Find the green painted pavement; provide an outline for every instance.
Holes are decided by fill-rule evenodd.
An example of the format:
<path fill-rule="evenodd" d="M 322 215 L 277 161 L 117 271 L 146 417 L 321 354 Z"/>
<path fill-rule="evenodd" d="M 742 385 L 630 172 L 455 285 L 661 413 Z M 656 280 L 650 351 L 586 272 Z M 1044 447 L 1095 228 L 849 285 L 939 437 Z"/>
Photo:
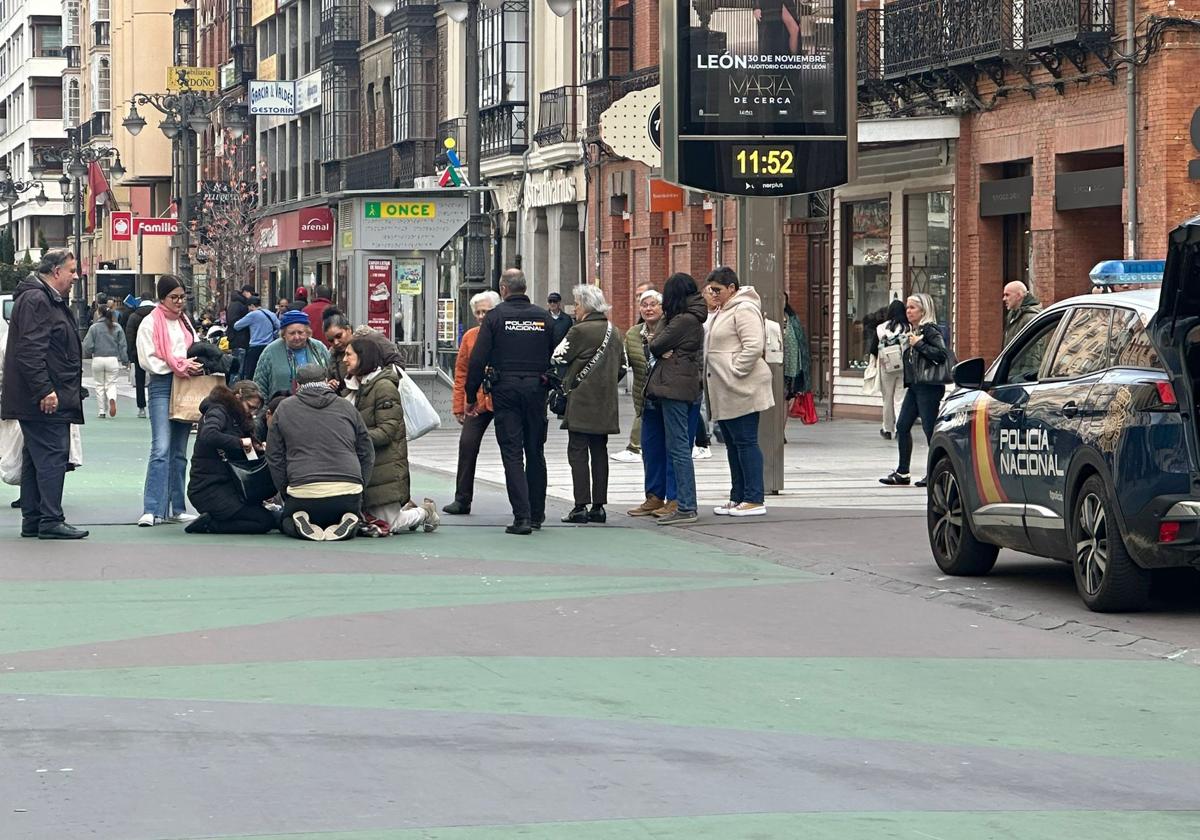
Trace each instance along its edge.
<path fill-rule="evenodd" d="M 382 575 L 378 574 L 308 574 L 202 578 L 37 582 L 9 582 L 0 591 L 0 652 L 11 652 L 303 618 L 430 607 L 502 603 L 762 585 L 767 581 L 720 578 Z"/>
<path fill-rule="evenodd" d="M 1200 812 L 946 812 L 911 812 L 756 814 L 514 825 L 380 830 L 200 838 L 196 840 L 446 840 L 653 840 L 775 840 L 797 838 L 808 840 L 1131 840 L 1179 840 L 1200 835 Z"/>
<path fill-rule="evenodd" d="M 1044 750 L 1083 754 L 1196 761 L 1200 753 L 1200 727 L 1196 727 L 1196 697 L 1200 695 L 1200 670 L 1165 661 L 811 658 L 650 658 L 428 657 L 0 674 L 1 692 L 140 698 L 281 702 L 330 706 L 556 716 L 804 733 L 831 737 Z"/>

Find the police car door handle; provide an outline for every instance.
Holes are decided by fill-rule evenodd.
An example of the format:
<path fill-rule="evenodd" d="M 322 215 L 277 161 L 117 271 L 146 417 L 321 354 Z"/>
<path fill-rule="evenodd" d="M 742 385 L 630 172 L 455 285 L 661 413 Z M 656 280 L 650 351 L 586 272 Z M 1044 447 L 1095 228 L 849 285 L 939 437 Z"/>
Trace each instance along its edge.
<path fill-rule="evenodd" d="M 1064 417 L 1071 418 L 1075 417 L 1079 411 L 1079 405 L 1074 401 L 1069 401 L 1061 407 L 1060 412 Z"/>
<path fill-rule="evenodd" d="M 1020 418 L 1024 413 L 1024 408 L 1020 406 L 1011 406 L 1007 412 L 1007 416 L 1009 419 L 1016 420 Z"/>

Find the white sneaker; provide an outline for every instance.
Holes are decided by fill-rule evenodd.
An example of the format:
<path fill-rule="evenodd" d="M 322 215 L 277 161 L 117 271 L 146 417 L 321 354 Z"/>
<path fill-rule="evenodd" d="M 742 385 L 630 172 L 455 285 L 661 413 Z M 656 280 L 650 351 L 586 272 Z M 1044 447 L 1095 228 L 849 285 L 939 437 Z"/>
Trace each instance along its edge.
<path fill-rule="evenodd" d="M 138 519 L 136 523 L 138 527 L 152 527 L 156 525 L 162 524 L 163 520 L 150 513 L 145 513 Z"/>
<path fill-rule="evenodd" d="M 707 447 L 694 446 L 692 453 L 693 460 L 707 460 L 712 458 L 711 448 Z"/>
<path fill-rule="evenodd" d="M 737 504 L 731 500 L 719 506 L 713 508 L 713 513 L 718 516 L 726 516 L 731 515 L 732 510 L 737 507 Z"/>
<path fill-rule="evenodd" d="M 440 515 L 438 514 L 436 504 L 432 499 L 426 498 L 420 507 L 425 510 L 427 517 L 423 524 L 423 528 L 426 533 L 430 533 L 436 530 L 440 523 Z"/>
<path fill-rule="evenodd" d="M 98 414 L 98 418 L 101 419 L 106 419 L 107 416 L 105 412 L 99 412 Z"/>
<path fill-rule="evenodd" d="M 296 527 L 299 534 L 304 538 L 313 541 L 323 541 L 326 539 L 325 530 L 314 525 L 310 521 L 306 512 L 302 511 L 298 511 L 292 515 L 292 519 Z"/>
<path fill-rule="evenodd" d="M 766 505 L 743 502 L 729 510 L 729 515 L 735 517 L 740 517 L 761 516 L 767 513 Z"/>
<path fill-rule="evenodd" d="M 628 449 L 624 449 L 619 452 L 610 456 L 611 461 L 623 463 L 640 463 L 642 460 L 640 453 L 634 452 Z"/>
<path fill-rule="evenodd" d="M 177 513 L 166 518 L 165 522 L 176 524 L 188 524 L 198 519 L 198 515 L 192 513 L 186 512 Z"/>

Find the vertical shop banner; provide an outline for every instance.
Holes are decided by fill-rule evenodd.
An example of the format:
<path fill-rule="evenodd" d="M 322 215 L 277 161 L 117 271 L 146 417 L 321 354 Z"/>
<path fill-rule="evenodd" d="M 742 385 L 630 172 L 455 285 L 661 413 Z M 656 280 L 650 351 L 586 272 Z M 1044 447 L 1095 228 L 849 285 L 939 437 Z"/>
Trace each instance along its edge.
<path fill-rule="evenodd" d="M 660 7 L 660 32 L 676 34 L 662 41 L 663 94 L 662 135 L 665 179 L 674 183 L 724 194 L 772 197 L 799 194 L 842 185 L 852 177 L 856 145 L 854 80 L 854 7 L 846 0 L 763 0 L 737 8 L 694 7 L 693 0 L 664 0 Z"/>
<path fill-rule="evenodd" d="M 393 331 L 391 311 L 392 303 L 393 261 L 387 258 L 368 258 L 367 263 L 367 285 L 368 309 L 367 325 L 373 329 L 380 331 L 389 338 L 393 338 Z"/>

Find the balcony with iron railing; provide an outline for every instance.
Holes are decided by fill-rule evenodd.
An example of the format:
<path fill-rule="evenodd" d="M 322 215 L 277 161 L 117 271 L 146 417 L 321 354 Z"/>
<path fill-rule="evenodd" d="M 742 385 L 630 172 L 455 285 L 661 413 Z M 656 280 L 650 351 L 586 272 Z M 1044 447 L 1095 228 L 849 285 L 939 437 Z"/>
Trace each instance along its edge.
<path fill-rule="evenodd" d="M 857 80 L 860 85 L 866 82 L 881 79 L 883 70 L 883 9 L 866 9 L 857 11 L 856 22 L 856 56 Z"/>
<path fill-rule="evenodd" d="M 111 114 L 107 112 L 93 113 L 91 118 L 80 124 L 80 145 L 85 145 L 94 139 L 111 137 L 112 133 L 111 126 Z"/>
<path fill-rule="evenodd" d="M 1012 0 L 1015 35 L 1019 36 L 1025 48 L 1033 50 L 1070 42 L 1092 43 L 1111 39 L 1115 33 L 1115 0 L 1022 0 Z M 1017 15 L 1018 7 L 1022 13 Z"/>
<path fill-rule="evenodd" d="M 579 138 L 580 118 L 580 89 L 575 86 L 565 86 L 541 92 L 539 99 L 538 126 L 533 139 L 541 146 L 548 146 L 561 143 L 575 142 Z"/>
<path fill-rule="evenodd" d="M 81 69 L 81 47 L 77 46 L 68 46 L 63 49 L 67 69 Z"/>
<path fill-rule="evenodd" d="M 395 186 L 395 175 L 394 171 L 395 153 L 391 146 L 351 157 L 342 161 L 341 171 L 343 189 L 352 190 L 389 188 Z"/>
<path fill-rule="evenodd" d="M 480 110 L 481 160 L 500 157 L 522 155 L 528 147 L 529 139 L 527 105 L 523 102 L 517 103 L 512 102 Z"/>
<path fill-rule="evenodd" d="M 395 172 L 396 186 L 400 188 L 410 188 L 414 186 L 416 178 L 434 175 L 435 170 L 434 153 L 436 144 L 432 141 L 408 141 L 396 145 Z"/>

